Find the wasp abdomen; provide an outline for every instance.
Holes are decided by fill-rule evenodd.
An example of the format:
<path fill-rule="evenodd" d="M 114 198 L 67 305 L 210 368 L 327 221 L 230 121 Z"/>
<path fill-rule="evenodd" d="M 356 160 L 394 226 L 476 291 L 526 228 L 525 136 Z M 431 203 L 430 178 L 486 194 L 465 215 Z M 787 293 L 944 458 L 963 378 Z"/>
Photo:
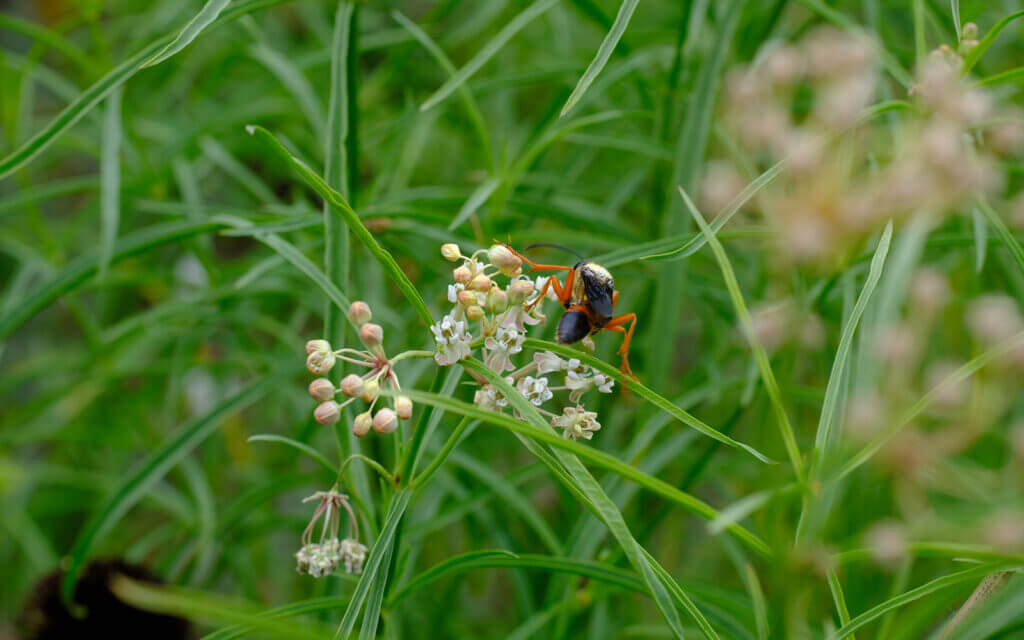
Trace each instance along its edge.
<path fill-rule="evenodd" d="M 557 342 L 564 344 L 569 344 L 577 342 L 587 336 L 591 331 L 591 324 L 585 313 L 581 311 L 568 311 L 563 315 L 559 321 L 556 333 Z"/>

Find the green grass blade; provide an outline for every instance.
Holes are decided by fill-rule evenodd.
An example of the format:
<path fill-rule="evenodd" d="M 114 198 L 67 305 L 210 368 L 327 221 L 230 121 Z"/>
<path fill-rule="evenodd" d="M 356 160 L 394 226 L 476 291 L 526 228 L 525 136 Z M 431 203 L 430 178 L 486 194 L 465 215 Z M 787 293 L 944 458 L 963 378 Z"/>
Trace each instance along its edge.
<path fill-rule="evenodd" d="M 400 289 L 426 325 L 433 325 L 433 319 L 421 295 L 388 251 L 381 247 L 372 234 L 362 223 L 356 213 L 342 195 L 332 188 L 303 162 L 294 156 L 267 130 L 258 126 L 251 125 L 246 128 L 251 135 L 258 137 L 296 172 L 302 180 L 328 202 L 333 205 L 351 230 L 377 260 Z"/>
<path fill-rule="evenodd" d="M 293 448 L 305 454 L 323 466 L 337 477 L 338 469 L 318 451 L 312 447 L 304 443 L 282 436 L 271 434 L 259 434 L 251 436 L 246 440 L 249 442 L 271 442 L 280 443 Z"/>
<path fill-rule="evenodd" d="M 1006 16 L 993 26 L 979 42 L 977 46 L 967 53 L 963 58 L 961 69 L 963 75 L 967 75 L 973 68 L 984 54 L 991 46 L 1000 34 L 1011 22 L 1020 17 L 1024 16 L 1024 10 L 1019 10 Z"/>
<path fill-rule="evenodd" d="M 264 43 L 260 42 L 250 48 L 250 54 L 270 71 L 288 91 L 293 97 L 309 124 L 313 128 L 316 139 L 323 139 L 325 134 L 326 126 L 322 115 L 324 110 L 312 85 L 293 62 L 279 52 Z"/>
<path fill-rule="evenodd" d="M 97 273 L 100 257 L 98 251 L 93 251 L 71 262 L 50 281 L 35 289 L 26 299 L 19 302 L 0 318 L 0 339 L 4 339 L 25 322 L 59 297 L 71 291 Z M 115 244 L 111 259 L 111 263 L 139 254 L 155 247 L 220 229 L 226 225 L 223 221 L 206 220 L 199 222 L 178 222 L 154 226 L 124 236 Z"/>
<path fill-rule="evenodd" d="M 257 617 L 261 620 L 293 617 L 303 614 L 334 610 L 347 604 L 350 597 L 346 596 L 327 596 L 294 602 L 289 604 L 260 612 Z M 254 629 L 256 623 L 246 623 L 236 624 L 203 636 L 202 640 L 235 640 L 245 635 Z"/>
<path fill-rule="evenodd" d="M 988 76 L 978 81 L 977 84 L 985 86 L 996 86 L 1002 84 L 1017 82 L 1024 79 L 1024 67 L 1018 67 Z"/>
<path fill-rule="evenodd" d="M 464 83 L 505 46 L 512 37 L 532 21 L 555 5 L 560 0 L 537 0 L 510 21 L 464 66 L 460 69 L 421 105 L 420 110 L 425 112 L 445 99 Z"/>
<path fill-rule="evenodd" d="M 24 20 L 7 13 L 0 13 L 0 29 L 5 29 L 13 31 L 38 41 L 60 53 L 77 66 L 88 74 L 94 76 L 99 74 L 100 70 L 85 52 L 66 37 L 55 31 L 28 20 Z"/>
<path fill-rule="evenodd" d="M 720 637 L 700 610 L 688 595 L 668 572 L 658 564 L 650 553 L 644 550 L 645 554 L 651 563 L 653 570 L 668 588 L 678 605 L 690 614 L 707 640 L 720 640 Z"/>
<path fill-rule="evenodd" d="M 836 608 L 841 625 L 845 626 L 850 623 L 850 616 L 844 593 L 836 571 L 833 569 L 828 571 L 827 579 L 834 604 Z M 850 633 L 851 640 L 854 634 Z"/>
<path fill-rule="evenodd" d="M 100 212 L 101 228 L 99 249 L 100 253 L 99 274 L 103 275 L 109 266 L 117 236 L 120 218 L 121 174 L 121 165 L 120 158 L 122 129 L 121 100 L 122 92 L 119 86 L 107 99 L 102 134 L 100 170 L 101 181 L 100 190 Z"/>
<path fill-rule="evenodd" d="M 959 0 L 951 0 L 951 14 L 958 41 L 961 39 L 962 31 Z"/>
<path fill-rule="evenodd" d="M 1024 273 L 1024 249 L 1021 244 L 1007 226 L 1003 220 L 992 208 L 983 197 L 978 199 L 978 206 L 988 223 L 993 227 L 1023 273 Z"/>
<path fill-rule="evenodd" d="M 170 439 L 148 456 L 137 468 L 130 472 L 99 510 L 94 513 L 79 533 L 70 554 L 70 561 L 61 583 L 61 593 L 65 600 L 69 601 L 79 574 L 92 549 L 145 493 L 184 457 L 215 431 L 224 417 L 244 408 L 261 397 L 280 383 L 281 375 L 270 375 L 263 380 L 226 399 L 206 414 L 199 417 L 183 427 Z"/>
<path fill-rule="evenodd" d="M 980 273 L 984 266 L 988 241 L 985 217 L 979 209 L 976 207 L 971 210 L 971 215 L 974 239 L 975 251 L 975 271 Z"/>
<path fill-rule="evenodd" d="M 171 42 L 154 55 L 145 60 L 140 66 L 144 68 L 154 66 L 163 62 L 178 53 L 186 47 L 217 19 L 221 12 L 227 7 L 231 0 L 208 0 L 204 6 Z"/>
<path fill-rule="evenodd" d="M 236 181 L 260 203 L 267 204 L 278 202 L 278 198 L 260 179 L 256 174 L 218 141 L 207 136 L 199 140 L 199 147 L 208 160 Z"/>
<path fill-rule="evenodd" d="M 455 230 L 484 204 L 501 184 L 501 180 L 497 178 L 490 178 L 478 186 L 463 205 L 448 227 L 449 231 Z"/>
<path fill-rule="evenodd" d="M 739 449 L 748 453 L 764 463 L 775 464 L 773 460 L 749 445 L 735 440 L 713 428 L 638 381 L 630 378 L 614 367 L 587 353 L 577 350 L 570 346 L 531 338 L 527 338 L 524 347 L 539 350 L 547 350 L 568 358 L 576 358 L 588 365 L 615 379 L 621 384 L 628 387 L 630 391 L 650 402 L 658 408 L 685 425 L 707 436 L 731 447 Z"/>
<path fill-rule="evenodd" d="M 679 192 L 692 216 L 705 236 L 720 268 L 741 325 L 748 340 L 774 411 L 782 439 L 798 482 L 803 484 L 805 479 L 802 457 L 797 444 L 796 439 L 782 400 L 781 394 L 766 352 L 757 339 L 753 329 L 752 319 L 744 301 L 734 272 L 723 247 L 684 190 L 680 187 Z"/>
<path fill-rule="evenodd" d="M 601 44 L 594 58 L 582 76 L 560 112 L 560 117 L 567 115 L 576 105 L 603 69 L 612 54 L 625 31 L 640 0 L 623 0 L 620 7 L 614 23 Z"/>
<path fill-rule="evenodd" d="M 746 563 L 743 577 L 752 601 L 758 640 L 768 640 L 770 637 L 770 628 L 768 618 L 768 610 L 765 596 L 756 572 L 752 564 Z"/>
<path fill-rule="evenodd" d="M 100 184 L 96 177 L 69 178 L 42 184 L 35 184 L 6 198 L 0 198 L 0 215 L 24 209 L 28 205 L 42 202 L 82 192 L 96 190 Z"/>

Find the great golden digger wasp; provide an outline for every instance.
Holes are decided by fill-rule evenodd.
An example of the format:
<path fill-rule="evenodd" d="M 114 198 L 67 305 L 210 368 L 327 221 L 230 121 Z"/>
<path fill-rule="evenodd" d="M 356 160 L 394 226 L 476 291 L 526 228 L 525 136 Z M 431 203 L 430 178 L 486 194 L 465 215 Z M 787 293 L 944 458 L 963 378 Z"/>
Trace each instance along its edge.
<path fill-rule="evenodd" d="M 578 253 L 564 246 L 550 243 L 537 243 L 526 246 L 525 251 L 539 247 L 550 247 L 565 251 L 576 256 L 579 260 L 573 267 L 535 263 L 507 245 L 502 244 L 534 271 L 568 271 L 564 284 L 554 275 L 549 276 L 532 306 L 542 300 L 549 289 L 553 289 L 565 312 L 560 319 L 556 331 L 556 338 L 559 343 L 570 344 L 577 342 L 590 335 L 606 330 L 624 334 L 623 342 L 617 354 L 622 356 L 621 371 L 635 380 L 628 361 L 628 353 L 637 318 L 634 313 L 612 316 L 618 301 L 618 292 L 614 288 L 614 280 L 609 270 L 594 262 L 588 261 Z"/>

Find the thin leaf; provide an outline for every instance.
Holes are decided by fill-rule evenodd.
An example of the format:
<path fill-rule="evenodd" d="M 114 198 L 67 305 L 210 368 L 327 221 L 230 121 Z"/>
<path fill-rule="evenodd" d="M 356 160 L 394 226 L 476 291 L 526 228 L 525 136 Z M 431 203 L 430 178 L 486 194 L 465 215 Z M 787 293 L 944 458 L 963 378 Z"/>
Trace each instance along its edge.
<path fill-rule="evenodd" d="M 978 206 L 990 225 L 995 228 L 1001 240 L 1013 257 L 1015 261 L 1020 268 L 1022 273 L 1024 273 L 1024 249 L 1021 244 L 1010 230 L 1002 219 L 991 207 L 984 198 L 979 198 L 978 202 Z"/>
<path fill-rule="evenodd" d="M 594 58 L 582 76 L 560 112 L 560 117 L 564 117 L 579 101 L 603 69 L 625 31 L 632 16 L 640 0 L 623 0 L 620 7 L 614 23 L 603 40 Z"/>
<path fill-rule="evenodd" d="M 746 563 L 743 577 L 749 593 L 751 594 L 758 638 L 758 640 L 768 640 L 770 636 L 770 628 L 768 620 L 768 610 L 763 590 L 753 565 Z"/>
<path fill-rule="evenodd" d="M 850 622 L 850 615 L 841 584 L 838 579 L 838 575 L 834 569 L 828 571 L 827 578 L 834 605 L 835 605 L 841 625 L 848 625 Z M 853 640 L 853 634 L 850 633 L 851 640 Z"/>
<path fill-rule="evenodd" d="M 976 272 L 980 273 L 984 266 L 988 241 L 987 238 L 987 228 L 984 216 L 977 206 L 972 209 L 971 215 L 974 234 L 975 254 L 975 266 Z"/>
<path fill-rule="evenodd" d="M 457 228 L 482 206 L 501 184 L 501 180 L 497 178 L 490 178 L 478 186 L 466 201 L 448 227 L 448 230 L 451 231 Z"/>
<path fill-rule="evenodd" d="M 303 162 L 291 155 L 271 133 L 262 127 L 249 125 L 246 131 L 262 140 L 283 160 L 291 166 L 303 181 L 330 203 L 334 205 L 350 229 L 378 261 L 400 289 L 426 325 L 433 325 L 433 319 L 421 295 L 395 261 L 389 252 L 381 247 L 372 234 L 362 223 L 356 213 L 342 195 L 332 188 Z"/>
<path fill-rule="evenodd" d="M 163 62 L 178 53 L 186 47 L 208 27 L 214 22 L 223 10 L 227 7 L 231 0 L 209 0 L 201 10 L 181 31 L 176 38 L 140 65 L 142 68 L 154 66 Z"/>
<path fill-rule="evenodd" d="M 438 89 L 421 105 L 420 110 L 426 111 L 442 101 L 458 88 L 503 48 L 512 37 L 533 20 L 555 5 L 560 0 L 537 0 L 505 25 L 473 58 Z"/>
<path fill-rule="evenodd" d="M 1018 67 L 988 76 L 978 81 L 977 84 L 985 86 L 994 86 L 1012 82 L 1016 82 L 1024 78 L 1024 67 Z"/>
<path fill-rule="evenodd" d="M 280 383 L 281 375 L 272 375 L 223 401 L 206 414 L 199 417 L 186 425 L 158 449 L 153 452 L 122 481 L 118 487 L 99 509 L 95 511 L 78 535 L 69 556 L 68 568 L 62 579 L 61 592 L 64 599 L 69 601 L 79 574 L 93 548 L 127 512 L 133 506 L 172 468 L 206 438 L 213 433 L 225 416 L 243 409 Z"/>
<path fill-rule="evenodd" d="M 963 57 L 963 61 L 961 67 L 962 74 L 966 76 L 973 68 L 987 50 L 992 45 L 1003 29 L 1016 19 L 1024 16 L 1024 10 L 1019 10 L 1008 15 L 1002 19 L 979 41 L 978 45 L 973 48 Z"/>
<path fill-rule="evenodd" d="M 300 601 L 260 612 L 256 617 L 259 622 L 254 621 L 236 624 L 209 634 L 203 637 L 202 640 L 236 640 L 254 629 L 261 621 L 297 616 L 303 614 L 334 610 L 347 604 L 350 597 L 346 596 L 328 596 Z"/>
<path fill-rule="evenodd" d="M 320 452 L 306 444 L 286 437 L 272 434 L 258 434 L 248 438 L 247 442 L 274 442 L 284 444 L 300 451 L 304 453 L 319 463 L 336 476 L 339 470 L 329 461 Z"/>
<path fill-rule="evenodd" d="M 100 171 L 101 180 L 100 191 L 100 211 L 101 229 L 99 250 L 100 254 L 99 273 L 104 274 L 109 266 L 117 236 L 120 218 L 121 172 L 120 154 L 122 130 L 121 117 L 121 103 L 122 91 L 119 86 L 107 99 L 102 133 Z"/>
<path fill-rule="evenodd" d="M 962 32 L 959 0 L 951 0 L 951 10 L 952 18 L 958 41 L 959 42 L 962 36 Z"/>

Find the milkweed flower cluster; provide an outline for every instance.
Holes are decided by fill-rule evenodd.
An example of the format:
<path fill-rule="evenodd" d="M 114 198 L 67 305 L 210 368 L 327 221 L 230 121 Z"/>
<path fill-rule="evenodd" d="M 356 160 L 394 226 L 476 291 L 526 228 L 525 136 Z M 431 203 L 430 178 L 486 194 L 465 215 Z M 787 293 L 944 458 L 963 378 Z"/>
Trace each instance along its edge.
<path fill-rule="evenodd" d="M 303 500 L 303 502 L 318 501 L 318 505 L 310 521 L 302 535 L 302 546 L 295 555 L 298 572 L 317 577 L 329 575 L 342 565 L 347 573 L 360 574 L 368 550 L 366 546 L 358 542 L 358 525 L 355 514 L 348 501 L 348 497 L 334 489 L 328 491 L 319 491 Z M 340 519 L 342 510 L 349 516 L 349 532 L 351 537 L 339 540 Z M 322 528 L 317 542 L 313 542 L 314 533 L 322 517 Z"/>
<path fill-rule="evenodd" d="M 389 358 L 383 347 L 383 330 L 379 325 L 371 323 L 372 313 L 366 302 L 352 302 L 347 317 L 359 328 L 358 335 L 364 349 L 343 348 L 336 350 L 325 340 L 310 340 L 306 346 L 307 358 L 306 365 L 309 372 L 319 376 L 309 384 L 309 392 L 312 398 L 320 403 L 314 410 L 314 417 L 319 424 L 329 425 L 339 422 L 342 408 L 358 399 L 368 404 L 368 408 L 353 420 L 352 431 L 357 437 L 365 436 L 371 428 L 377 433 L 386 434 L 394 432 L 400 420 L 410 419 L 413 409 L 413 402 L 406 395 L 395 395 L 391 407 L 378 407 L 382 385 L 386 385 L 396 393 L 402 390 L 394 365 L 412 352 L 408 352 Z M 350 373 L 343 377 L 337 385 L 326 377 L 340 361 L 368 369 L 364 374 Z M 340 403 L 335 400 L 339 393 L 348 398 Z"/>
<path fill-rule="evenodd" d="M 1003 186 L 995 161 L 1024 147 L 1024 119 L 1015 111 L 997 108 L 990 94 L 972 84 L 963 76 L 961 55 L 946 46 L 934 51 L 921 66 L 905 107 L 896 117 L 902 125 L 894 137 L 889 128 L 876 127 L 867 108 L 877 99 L 878 57 L 874 44 L 862 36 L 849 35 L 830 27 L 820 27 L 795 44 L 778 47 L 762 56 L 756 65 L 735 70 L 728 76 L 724 118 L 739 142 L 757 158 L 785 163 L 781 174 L 759 192 L 754 204 L 776 228 L 786 257 L 806 264 L 841 261 L 862 239 L 887 221 L 919 213 L 938 216 L 955 210 L 979 195 L 998 194 Z M 741 191 L 745 182 L 729 164 L 717 161 L 708 168 L 697 195 L 710 212 L 725 209 Z M 966 24 L 961 52 L 969 49 L 977 28 Z M 799 120 L 792 114 L 805 111 L 793 105 L 806 100 L 808 92 L 813 96 L 806 116 Z"/>
<path fill-rule="evenodd" d="M 522 358 L 527 328 L 545 322 L 540 294 L 547 277 L 532 279 L 522 274 L 522 261 L 504 246 L 498 244 L 465 257 L 456 243 L 442 245 L 442 257 L 459 265 L 452 271 L 453 282 L 447 286 L 447 299 L 453 308 L 430 328 L 436 345 L 435 361 L 441 366 L 449 366 L 470 356 L 477 344 L 482 350 L 482 360 L 486 366 L 497 373 L 524 398 L 550 419 L 553 426 L 562 430 L 564 437 L 591 439 L 600 426 L 595 412 L 587 411 L 580 403 L 584 394 L 593 388 L 602 393 L 612 393 L 614 379 L 573 358 L 566 361 L 550 352 L 536 353 L 530 361 L 517 366 L 515 361 Z M 500 412 L 509 406 L 508 399 L 493 385 L 482 379 L 477 379 L 481 386 L 474 396 L 474 403 L 483 409 Z M 565 392 L 570 404 L 556 413 L 544 408 L 547 403 L 555 399 L 556 392 Z M 552 386 L 548 376 L 564 373 L 562 385 Z M 550 289 L 545 298 L 556 299 Z M 498 283 L 498 279 L 505 281 L 504 287 Z"/>

